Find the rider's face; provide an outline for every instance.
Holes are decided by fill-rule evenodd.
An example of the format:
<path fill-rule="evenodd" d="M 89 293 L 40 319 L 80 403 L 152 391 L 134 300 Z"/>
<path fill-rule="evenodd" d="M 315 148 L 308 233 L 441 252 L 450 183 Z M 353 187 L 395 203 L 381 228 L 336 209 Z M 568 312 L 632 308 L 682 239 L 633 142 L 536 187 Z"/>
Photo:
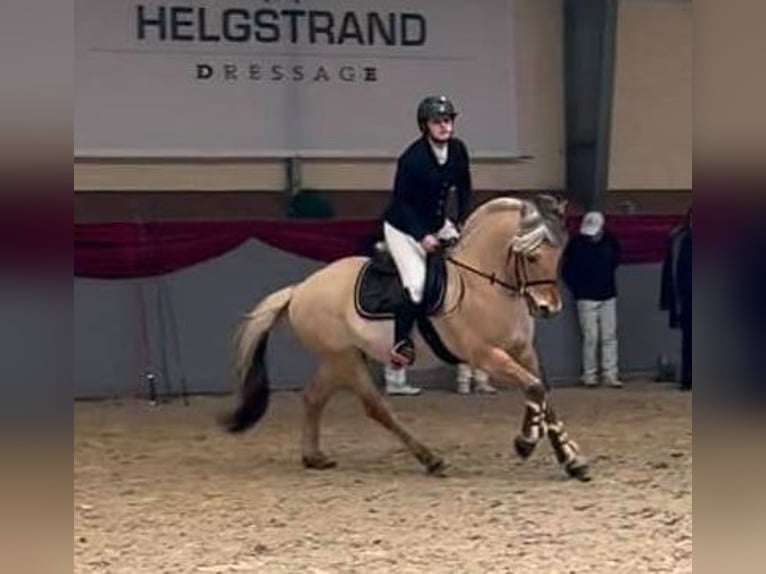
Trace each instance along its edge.
<path fill-rule="evenodd" d="M 452 136 L 454 129 L 454 120 L 448 116 L 441 116 L 428 120 L 427 125 L 427 129 L 429 138 L 436 142 L 442 143 L 448 141 Z"/>

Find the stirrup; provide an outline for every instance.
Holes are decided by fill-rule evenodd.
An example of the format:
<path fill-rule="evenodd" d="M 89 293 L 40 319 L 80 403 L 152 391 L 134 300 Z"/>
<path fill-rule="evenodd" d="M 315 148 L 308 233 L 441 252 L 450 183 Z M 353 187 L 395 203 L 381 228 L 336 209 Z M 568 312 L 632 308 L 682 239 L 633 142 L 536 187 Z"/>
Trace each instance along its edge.
<path fill-rule="evenodd" d="M 390 352 L 390 361 L 393 366 L 397 368 L 403 368 L 412 365 L 415 359 L 415 350 L 414 345 L 411 339 L 405 338 L 394 345 Z"/>

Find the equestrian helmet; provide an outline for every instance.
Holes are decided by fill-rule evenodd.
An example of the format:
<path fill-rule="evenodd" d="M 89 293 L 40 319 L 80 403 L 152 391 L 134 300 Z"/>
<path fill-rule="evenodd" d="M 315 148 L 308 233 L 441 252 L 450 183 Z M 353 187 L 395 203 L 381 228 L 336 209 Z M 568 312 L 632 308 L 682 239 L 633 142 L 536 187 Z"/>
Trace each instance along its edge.
<path fill-rule="evenodd" d="M 446 116 L 453 120 L 457 115 L 454 105 L 446 96 L 428 96 L 421 101 L 417 109 L 417 119 L 418 125 L 421 131 L 425 131 L 427 122 L 433 119 Z"/>

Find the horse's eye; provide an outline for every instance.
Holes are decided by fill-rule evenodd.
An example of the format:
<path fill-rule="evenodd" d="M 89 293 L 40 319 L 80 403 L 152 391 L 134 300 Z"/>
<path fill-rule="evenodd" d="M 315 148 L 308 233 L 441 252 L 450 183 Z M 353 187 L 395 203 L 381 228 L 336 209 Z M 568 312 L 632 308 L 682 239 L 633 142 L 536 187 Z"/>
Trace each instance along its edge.
<path fill-rule="evenodd" d="M 536 263 L 539 259 L 539 255 L 537 254 L 531 254 L 526 257 L 529 262 L 532 263 Z"/>

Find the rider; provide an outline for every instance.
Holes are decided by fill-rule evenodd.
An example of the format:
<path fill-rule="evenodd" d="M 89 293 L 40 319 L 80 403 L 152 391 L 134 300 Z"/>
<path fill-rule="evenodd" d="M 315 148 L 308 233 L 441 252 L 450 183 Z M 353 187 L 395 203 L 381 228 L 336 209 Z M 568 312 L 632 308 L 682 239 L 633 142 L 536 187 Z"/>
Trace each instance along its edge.
<path fill-rule="evenodd" d="M 417 109 L 417 123 L 422 135 L 404 151 L 398 160 L 392 199 L 384 214 L 384 236 L 388 249 L 394 260 L 406 292 L 405 300 L 396 312 L 394 345 L 390 352 L 391 365 L 399 368 L 412 364 L 415 358 L 415 350 L 410 334 L 417 316 L 418 306 L 422 301 L 426 275 L 426 255 L 438 248 L 440 240 L 456 239 L 458 235 L 457 227 L 445 216 L 448 192 L 453 191 L 457 194 L 458 224 L 462 223 L 468 214 L 472 189 L 468 153 L 464 143 L 453 136 L 456 113 L 453 103 L 445 96 L 429 96 L 422 100 Z"/>

